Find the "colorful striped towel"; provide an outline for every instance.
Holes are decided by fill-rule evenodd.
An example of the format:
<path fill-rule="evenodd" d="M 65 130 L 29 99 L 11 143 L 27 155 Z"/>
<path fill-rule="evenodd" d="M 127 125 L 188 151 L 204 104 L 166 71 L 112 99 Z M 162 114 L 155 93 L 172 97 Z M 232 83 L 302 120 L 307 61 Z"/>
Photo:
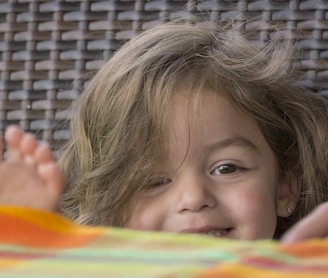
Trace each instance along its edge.
<path fill-rule="evenodd" d="M 245 277 L 280 278 L 284 277 L 307 278 L 319 278 L 328 277 L 328 242 L 322 239 L 311 240 L 289 245 L 281 245 L 273 241 L 244 241 L 217 239 L 199 235 L 187 235 L 152 232 L 139 232 L 126 229 L 98 227 L 85 227 L 77 225 L 55 214 L 23 208 L 13 207 L 0 207 L 0 277 L 60 277 L 65 278 L 82 277 L 113 277 L 117 278 L 126 277 L 171 277 L 191 277 L 204 278 L 221 277 L 232 278 Z"/>

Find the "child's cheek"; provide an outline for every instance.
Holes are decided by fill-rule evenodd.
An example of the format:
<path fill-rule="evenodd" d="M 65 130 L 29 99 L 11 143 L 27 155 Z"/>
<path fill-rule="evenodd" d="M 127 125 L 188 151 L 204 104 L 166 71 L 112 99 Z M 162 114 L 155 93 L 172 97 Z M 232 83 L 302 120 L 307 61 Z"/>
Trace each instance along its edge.
<path fill-rule="evenodd" d="M 274 200 L 274 196 L 271 196 L 271 194 L 267 194 L 258 190 L 249 190 L 245 190 L 239 191 L 232 195 L 230 201 L 228 200 L 231 206 L 231 209 L 237 211 L 237 210 L 242 214 L 251 214 L 255 216 L 260 214 L 264 214 L 272 210 L 271 208 L 275 208 Z"/>

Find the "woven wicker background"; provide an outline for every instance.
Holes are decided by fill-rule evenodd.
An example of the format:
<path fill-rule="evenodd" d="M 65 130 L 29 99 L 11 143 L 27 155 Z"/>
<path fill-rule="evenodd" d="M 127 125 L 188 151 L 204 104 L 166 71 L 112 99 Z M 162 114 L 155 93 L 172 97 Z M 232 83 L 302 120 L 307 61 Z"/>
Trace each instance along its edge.
<path fill-rule="evenodd" d="M 316 93 L 328 95 L 328 0 L 292 0 L 288 1 L 250 0 L 221 1 L 213 0 L 203 1 L 161 0 L 150 1 L 142 0 L 132 1 L 128 0 L 84 1 L 69 0 L 65 1 L 0 0 L 0 132 L 9 124 L 18 124 L 25 130 L 34 132 L 38 138 L 48 141 L 53 148 L 60 146 L 70 135 L 66 119 L 69 118 L 70 111 L 69 106 L 81 91 L 90 76 L 86 75 L 83 79 L 78 79 L 83 75 L 99 69 L 118 47 L 126 40 L 133 37 L 140 31 L 162 22 L 168 18 L 174 18 L 181 10 L 186 14 L 201 15 L 211 21 L 233 17 L 247 30 L 256 30 L 255 41 L 264 42 L 267 36 L 267 23 L 278 23 L 284 29 L 290 30 L 297 36 L 299 46 L 302 50 L 301 66 L 306 72 L 304 84 Z"/>

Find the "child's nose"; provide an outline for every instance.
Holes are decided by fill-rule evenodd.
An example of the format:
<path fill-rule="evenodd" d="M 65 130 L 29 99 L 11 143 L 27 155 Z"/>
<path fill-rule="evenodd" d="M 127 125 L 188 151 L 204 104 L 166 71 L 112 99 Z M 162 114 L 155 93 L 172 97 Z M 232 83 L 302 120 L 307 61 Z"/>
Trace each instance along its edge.
<path fill-rule="evenodd" d="M 202 177 L 198 177 L 194 176 L 184 179 L 180 179 L 177 185 L 176 185 L 178 197 L 176 201 L 177 210 L 181 213 L 188 212 L 198 212 L 204 209 L 208 208 L 212 208 L 216 206 L 217 200 L 215 193 L 211 188 L 206 178 Z"/>

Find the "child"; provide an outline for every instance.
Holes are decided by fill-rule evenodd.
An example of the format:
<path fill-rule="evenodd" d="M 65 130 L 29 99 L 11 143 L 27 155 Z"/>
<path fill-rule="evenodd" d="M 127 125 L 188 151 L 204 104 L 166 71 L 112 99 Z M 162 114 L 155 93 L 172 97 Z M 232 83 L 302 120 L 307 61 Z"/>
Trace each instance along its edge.
<path fill-rule="evenodd" d="M 91 81 L 79 101 L 72 122 L 72 136 L 59 161 L 66 178 L 66 190 L 62 198 L 61 212 L 75 221 L 85 224 L 117 226 L 145 230 L 206 234 L 211 236 L 245 239 L 279 238 L 291 226 L 328 198 L 328 156 L 326 144 L 328 138 L 327 101 L 319 96 L 302 90 L 295 85 L 289 72 L 290 49 L 278 43 L 273 43 L 261 50 L 253 46 L 236 31 L 224 28 L 217 30 L 196 24 L 192 25 L 175 22 L 150 29 L 129 42 L 116 53 Z"/>
<path fill-rule="evenodd" d="M 235 30 L 223 27 L 215 30 L 202 24 L 189 24 L 174 22 L 156 27 L 134 38 L 116 53 L 91 81 L 79 100 L 72 122 L 72 136 L 59 162 L 67 178 L 66 191 L 62 199 L 61 208 L 62 213 L 80 223 L 91 225 L 107 225 L 158 231 L 202 233 L 213 236 L 243 239 L 279 238 L 289 227 L 306 215 L 315 207 L 328 199 L 328 157 L 327 144 L 328 138 L 327 101 L 319 96 L 302 90 L 295 85 L 289 67 L 291 48 L 279 42 L 273 42 L 263 49 L 256 48 Z"/>

